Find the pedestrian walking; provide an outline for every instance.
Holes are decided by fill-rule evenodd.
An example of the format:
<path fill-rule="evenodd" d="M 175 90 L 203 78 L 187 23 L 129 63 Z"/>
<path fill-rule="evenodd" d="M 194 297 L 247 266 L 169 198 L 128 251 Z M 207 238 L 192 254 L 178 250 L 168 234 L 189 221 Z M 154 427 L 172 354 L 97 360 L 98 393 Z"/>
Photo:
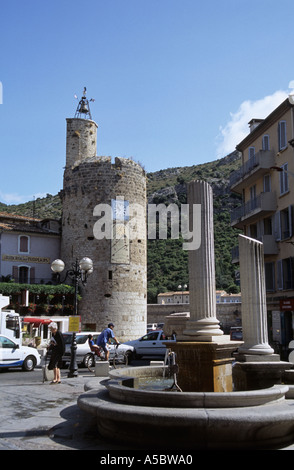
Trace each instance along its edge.
<path fill-rule="evenodd" d="M 51 383 L 56 384 L 61 383 L 60 370 L 62 363 L 62 357 L 65 351 L 65 346 L 63 336 L 59 330 L 55 322 L 51 322 L 49 325 L 49 329 L 51 330 L 52 335 L 51 340 L 49 346 L 49 351 L 51 351 L 51 356 L 49 364 L 48 369 L 54 371 L 54 377 Z"/>

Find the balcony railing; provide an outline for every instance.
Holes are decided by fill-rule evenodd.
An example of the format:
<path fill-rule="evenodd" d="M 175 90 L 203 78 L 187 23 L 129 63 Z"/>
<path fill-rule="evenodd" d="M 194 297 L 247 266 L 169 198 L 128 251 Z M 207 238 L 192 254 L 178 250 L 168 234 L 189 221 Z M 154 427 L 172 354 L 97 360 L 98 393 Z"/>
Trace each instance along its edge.
<path fill-rule="evenodd" d="M 264 172 L 270 169 L 270 167 L 275 165 L 274 152 L 270 150 L 261 150 L 253 156 L 247 161 L 237 170 L 231 173 L 230 178 L 230 187 L 233 187 L 239 183 L 246 179 L 260 170 Z"/>
<path fill-rule="evenodd" d="M 277 207 L 276 195 L 275 192 L 264 192 L 235 209 L 231 213 L 231 225 L 237 227 L 241 222 L 245 223 L 244 222 L 258 214 L 259 216 L 263 213 L 275 211 Z"/>

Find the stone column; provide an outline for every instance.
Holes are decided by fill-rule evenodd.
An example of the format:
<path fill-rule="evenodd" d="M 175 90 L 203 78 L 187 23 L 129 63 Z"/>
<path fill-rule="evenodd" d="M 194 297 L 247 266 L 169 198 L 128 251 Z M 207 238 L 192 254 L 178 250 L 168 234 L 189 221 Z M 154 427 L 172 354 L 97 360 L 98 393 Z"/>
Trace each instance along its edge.
<path fill-rule="evenodd" d="M 193 227 L 193 220 L 191 220 L 193 213 L 193 204 L 201 204 L 201 220 L 198 221 L 201 226 L 201 243 L 199 248 L 194 250 L 189 250 L 189 281 L 190 303 L 190 319 L 187 323 L 183 333 L 183 340 L 204 341 L 212 341 L 213 336 L 219 336 L 223 335 L 223 331 L 219 328 L 219 322 L 216 317 L 216 299 L 215 276 L 214 239 L 213 214 L 213 194 L 211 186 L 207 183 L 203 181 L 194 181 L 188 184 L 188 202 L 190 210 L 189 213 L 189 224 Z"/>
<path fill-rule="evenodd" d="M 242 324 L 244 343 L 239 349 L 239 353 L 243 354 L 264 355 L 273 354 L 273 350 L 268 344 L 267 321 L 266 297 L 264 264 L 264 258 L 263 243 L 243 235 L 239 235 L 239 249 L 240 271 L 240 276 L 242 300 Z"/>

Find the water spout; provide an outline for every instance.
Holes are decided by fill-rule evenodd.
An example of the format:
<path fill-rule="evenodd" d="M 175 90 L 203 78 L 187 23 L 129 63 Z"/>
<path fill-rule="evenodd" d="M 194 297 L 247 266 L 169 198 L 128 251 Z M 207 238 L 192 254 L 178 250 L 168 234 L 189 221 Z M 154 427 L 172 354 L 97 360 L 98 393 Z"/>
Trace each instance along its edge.
<path fill-rule="evenodd" d="M 164 365 L 165 365 L 163 372 L 163 378 L 165 378 L 166 371 L 168 373 L 168 377 L 174 376 L 173 377 L 173 382 L 172 386 L 165 390 L 176 390 L 182 392 L 182 391 L 177 382 L 177 375 L 179 371 L 179 368 L 177 363 L 176 362 L 176 353 L 172 351 L 168 348 L 165 355 Z"/>

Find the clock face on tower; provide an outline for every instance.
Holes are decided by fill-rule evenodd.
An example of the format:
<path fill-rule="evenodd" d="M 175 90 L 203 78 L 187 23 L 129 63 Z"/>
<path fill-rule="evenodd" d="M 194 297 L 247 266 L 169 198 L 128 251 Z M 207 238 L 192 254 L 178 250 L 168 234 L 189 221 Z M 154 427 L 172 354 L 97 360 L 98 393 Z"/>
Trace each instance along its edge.
<path fill-rule="evenodd" d="M 125 201 L 123 197 L 117 197 L 116 199 L 112 199 L 111 203 L 113 220 L 113 234 L 111 242 L 111 262 L 119 264 L 128 264 L 130 260 L 129 233 L 129 229 L 127 221 L 129 220 L 129 201 Z"/>
<path fill-rule="evenodd" d="M 112 199 L 111 203 L 112 207 L 113 220 L 124 221 L 128 220 L 129 218 L 129 201 L 122 199 Z"/>
<path fill-rule="evenodd" d="M 113 237 L 111 241 L 111 263 L 124 264 L 129 264 L 130 260 L 130 252 L 129 239 L 128 226 L 122 223 L 113 223 Z"/>

